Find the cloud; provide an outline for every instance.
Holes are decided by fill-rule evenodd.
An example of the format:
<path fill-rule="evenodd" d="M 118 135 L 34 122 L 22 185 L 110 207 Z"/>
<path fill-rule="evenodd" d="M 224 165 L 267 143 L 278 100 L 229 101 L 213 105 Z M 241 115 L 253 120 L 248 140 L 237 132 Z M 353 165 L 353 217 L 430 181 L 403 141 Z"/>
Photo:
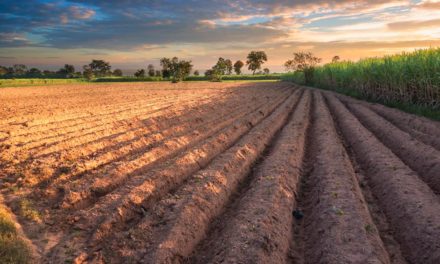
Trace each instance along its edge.
<path fill-rule="evenodd" d="M 440 1 L 422 1 L 422 2 L 416 5 L 416 7 L 422 9 L 435 10 L 440 9 Z"/>
<path fill-rule="evenodd" d="M 432 28 L 436 28 L 440 26 L 440 19 L 433 19 L 431 20 L 425 20 L 417 21 L 415 20 L 398 22 L 390 23 L 388 24 L 388 28 L 395 31 L 407 31 L 423 29 Z"/>
<path fill-rule="evenodd" d="M 60 17 L 60 22 L 63 24 L 67 24 L 69 21 L 68 16 L 66 14 L 62 14 Z"/>
<path fill-rule="evenodd" d="M 187 0 L 97 0 L 93 1 L 79 0 L 60 1 L 56 0 L 0 2 L 0 48 L 17 48 L 15 52 L 24 51 L 23 47 L 36 50 L 43 47 L 49 56 L 49 51 L 57 51 L 56 55 L 67 56 L 73 60 L 88 60 L 92 54 L 127 63 L 165 56 L 184 56 L 188 58 L 196 57 L 208 63 L 219 56 L 243 58 L 250 49 L 265 49 L 280 60 L 286 55 L 283 51 L 298 49 L 307 49 L 325 54 L 330 53 L 340 53 L 354 58 L 362 55 L 358 50 L 382 53 L 400 46 L 402 41 L 407 41 L 408 45 L 422 45 L 411 41 L 435 39 L 440 38 L 440 32 L 435 30 L 440 24 L 440 12 L 432 12 L 440 5 L 438 1 L 384 0 L 359 0 L 355 1 L 341 0 L 216 0 L 207 1 Z"/>
<path fill-rule="evenodd" d="M 0 47 L 21 47 L 30 45 L 30 43 L 28 39 L 22 34 L 5 32 L 0 32 Z"/>
<path fill-rule="evenodd" d="M 84 8 L 79 6 L 71 6 L 69 9 L 73 17 L 77 19 L 89 19 L 93 16 L 95 15 L 95 11 L 91 9 Z"/>

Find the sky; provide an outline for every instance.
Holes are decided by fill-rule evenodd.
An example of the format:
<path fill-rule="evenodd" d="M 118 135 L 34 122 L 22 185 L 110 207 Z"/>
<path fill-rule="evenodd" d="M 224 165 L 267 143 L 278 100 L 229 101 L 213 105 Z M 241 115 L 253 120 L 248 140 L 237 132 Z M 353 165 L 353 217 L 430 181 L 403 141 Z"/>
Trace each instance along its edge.
<path fill-rule="evenodd" d="M 33 67 L 55 70 L 67 63 L 75 65 L 77 69 L 95 59 L 103 59 L 110 62 L 113 69 L 118 68 L 128 71 L 146 67 L 149 63 L 159 66 L 160 57 L 176 57 L 193 60 L 194 68 L 203 71 L 213 66 L 219 57 L 245 61 L 250 50 L 264 50 L 268 56 L 268 61 L 264 66 L 275 72 L 284 72 L 283 63 L 293 57 L 293 52 L 310 51 L 327 63 L 335 54 L 346 60 L 357 60 L 361 58 L 379 56 L 424 48 L 440 46 L 440 1 L 426 0 L 397 1 L 374 0 L 370 1 L 272 0 L 217 0 L 211 1 L 179 0 L 96 0 L 92 1 L 74 0 L 64 1 L 34 0 L 18 0 L 12 1 L 0 0 L 0 65 L 8 66 L 20 63 Z"/>

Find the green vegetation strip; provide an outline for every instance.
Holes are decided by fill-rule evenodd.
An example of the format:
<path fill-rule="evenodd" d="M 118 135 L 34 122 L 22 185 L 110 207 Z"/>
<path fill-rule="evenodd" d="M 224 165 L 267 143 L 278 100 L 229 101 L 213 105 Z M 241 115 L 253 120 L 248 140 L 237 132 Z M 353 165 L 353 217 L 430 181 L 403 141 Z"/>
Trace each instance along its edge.
<path fill-rule="evenodd" d="M 280 80 L 282 75 L 283 74 L 277 74 L 273 73 L 275 74 L 266 74 L 258 75 L 260 74 L 252 75 L 226 75 L 222 76 L 222 80 L 225 81 L 247 81 L 268 80 Z M 205 81 L 209 80 L 209 77 L 205 76 L 190 76 L 186 78 L 185 77 L 185 81 Z"/>
<path fill-rule="evenodd" d="M 312 80 L 307 84 L 315 87 L 334 91 L 348 95 L 357 98 L 380 103 L 412 113 L 425 116 L 436 120 L 440 120 L 440 49 L 428 49 L 426 50 L 420 50 L 410 53 L 402 53 L 397 55 L 387 56 L 380 58 L 374 58 L 364 59 L 357 62 L 345 61 L 329 63 L 314 69 Z M 282 80 L 287 81 L 291 81 L 300 84 L 305 84 L 305 80 L 303 72 L 298 71 L 293 73 L 289 73 L 282 76 Z"/>
<path fill-rule="evenodd" d="M 171 80 L 164 79 L 161 77 L 143 77 L 139 78 L 135 77 L 108 77 L 106 78 L 99 78 L 92 81 L 88 81 L 84 79 L 0 79 L 0 87 L 13 87 L 36 86 L 56 85 L 69 84 L 76 84 L 99 83 L 122 82 L 154 82 L 165 81 L 169 82 Z M 223 76 L 222 81 L 274 81 L 281 80 L 282 74 L 269 74 L 265 75 L 227 75 Z M 207 81 L 210 79 L 205 76 L 190 76 L 186 78 L 185 77 L 185 81 Z"/>
<path fill-rule="evenodd" d="M 21 239 L 19 235 L 14 222 L 10 214 L 7 209 L 0 205 L 0 263 L 8 264 L 23 263 L 30 263 L 31 257 L 31 253 L 29 248 L 25 241 Z"/>
<path fill-rule="evenodd" d="M 85 79 L 40 79 L 36 78 L 28 79 L 24 78 L 22 79 L 0 79 L 0 87 L 13 87 L 34 86 L 40 86 L 63 84 L 71 84 L 86 83 Z"/>

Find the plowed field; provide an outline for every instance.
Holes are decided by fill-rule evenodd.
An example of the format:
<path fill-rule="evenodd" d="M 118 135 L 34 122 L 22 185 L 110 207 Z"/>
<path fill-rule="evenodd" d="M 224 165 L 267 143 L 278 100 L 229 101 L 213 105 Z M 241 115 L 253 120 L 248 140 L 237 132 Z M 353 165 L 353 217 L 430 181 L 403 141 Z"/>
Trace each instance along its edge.
<path fill-rule="evenodd" d="M 33 248 L 36 262 L 47 263 L 391 263 L 440 264 L 440 123 L 421 118 L 379 105 L 370 104 L 333 93 L 280 82 L 268 83 L 200 83 L 175 84 L 157 83 L 81 85 L 0 89 L 0 176 L 3 201 L 15 214 Z"/>

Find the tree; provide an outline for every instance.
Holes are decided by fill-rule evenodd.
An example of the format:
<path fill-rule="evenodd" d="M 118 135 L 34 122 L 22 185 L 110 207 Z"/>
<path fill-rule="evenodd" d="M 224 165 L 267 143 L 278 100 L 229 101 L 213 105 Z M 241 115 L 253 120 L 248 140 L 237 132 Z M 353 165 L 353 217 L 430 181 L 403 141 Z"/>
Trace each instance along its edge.
<path fill-rule="evenodd" d="M 183 81 L 185 77 L 189 76 L 191 72 L 193 66 L 190 61 L 180 60 L 182 61 L 177 61 L 177 62 L 173 64 L 172 77 L 173 75 L 173 82 L 176 82 Z"/>
<path fill-rule="evenodd" d="M 43 73 L 44 77 L 52 77 L 56 75 L 56 73 L 52 71 L 46 70 L 44 70 Z"/>
<path fill-rule="evenodd" d="M 147 66 L 148 75 L 151 77 L 155 76 L 155 70 L 154 65 L 150 64 Z"/>
<path fill-rule="evenodd" d="M 120 77 L 123 76 L 123 73 L 121 69 L 116 69 L 113 71 L 113 75 L 116 76 Z"/>
<path fill-rule="evenodd" d="M 74 76 L 75 70 L 75 69 L 73 65 L 65 64 L 64 67 L 57 71 L 57 74 L 62 76 L 63 77 L 68 78 L 72 78 Z"/>
<path fill-rule="evenodd" d="M 335 63 L 339 61 L 340 59 L 340 57 L 336 55 L 336 57 L 335 55 L 332 59 L 332 63 Z"/>
<path fill-rule="evenodd" d="M 13 64 L 12 71 L 13 75 L 18 76 L 25 75 L 27 71 L 27 66 L 22 64 L 15 64 L 14 66 Z"/>
<path fill-rule="evenodd" d="M 8 68 L 3 66 L 0 66 L 0 76 L 4 76 L 4 75 L 8 74 Z"/>
<path fill-rule="evenodd" d="M 230 59 L 226 59 L 225 61 L 226 69 L 226 73 L 227 75 L 231 75 L 232 74 L 233 64 L 232 66 L 232 61 Z"/>
<path fill-rule="evenodd" d="M 31 78 L 38 78 L 42 77 L 42 73 L 39 69 L 35 68 L 31 68 L 27 73 L 26 75 Z"/>
<path fill-rule="evenodd" d="M 213 68 L 213 69 L 206 70 L 205 72 L 205 76 L 208 77 L 209 80 L 212 81 L 216 82 L 220 82 L 222 78 L 222 76 L 218 71 Z"/>
<path fill-rule="evenodd" d="M 92 62 L 88 65 L 93 72 L 95 76 L 100 77 L 106 76 L 111 74 L 111 67 L 109 63 L 110 62 L 106 62 L 103 60 L 92 60 Z"/>
<path fill-rule="evenodd" d="M 191 61 L 180 60 L 176 57 L 172 57 L 174 58 L 163 58 L 160 60 L 160 64 L 162 67 L 162 74 L 163 78 L 170 78 L 171 76 L 172 82 L 177 82 L 181 81 L 185 79 L 185 77 L 189 76 L 191 72 L 193 66 Z"/>
<path fill-rule="evenodd" d="M 298 53 L 294 53 L 294 59 L 286 61 L 284 65 L 288 71 L 293 70 L 301 72 L 303 71 L 306 84 L 312 84 L 313 80 L 313 75 L 315 66 L 320 62 L 321 62 L 321 58 L 316 57 L 310 52 L 296 52 Z"/>
<path fill-rule="evenodd" d="M 162 76 L 162 72 L 160 70 L 156 70 L 155 72 L 155 76 L 158 77 Z"/>
<path fill-rule="evenodd" d="M 144 69 L 141 69 L 137 70 L 134 74 L 134 76 L 138 78 L 142 78 L 145 77 L 145 71 Z"/>
<path fill-rule="evenodd" d="M 83 74 L 84 78 L 88 79 L 86 80 L 91 80 L 95 77 L 94 73 L 92 69 L 89 65 L 84 65 L 83 68 Z"/>
<path fill-rule="evenodd" d="M 169 78 L 171 75 L 170 69 L 171 67 L 171 59 L 167 58 L 164 58 L 160 59 L 160 64 L 162 68 L 162 77 L 165 78 Z"/>
<path fill-rule="evenodd" d="M 271 71 L 267 68 L 264 68 L 263 70 L 264 74 L 269 74 L 270 72 Z"/>
<path fill-rule="evenodd" d="M 248 54 L 246 64 L 248 65 L 248 69 L 251 70 L 255 75 L 256 70 L 257 70 L 261 69 L 261 65 L 265 63 L 267 60 L 267 56 L 265 52 L 263 51 L 252 51 Z"/>
<path fill-rule="evenodd" d="M 195 70 L 193 74 L 196 76 L 199 76 L 200 74 L 198 70 Z"/>
<path fill-rule="evenodd" d="M 241 69 L 244 65 L 244 64 L 241 60 L 237 60 L 239 61 L 236 61 L 234 65 L 233 65 L 235 73 L 238 75 L 242 74 L 241 73 Z"/>
<path fill-rule="evenodd" d="M 227 61 L 231 61 L 229 60 L 225 60 L 224 58 L 220 57 L 217 62 L 216 65 L 214 65 L 212 69 L 217 72 L 217 73 L 221 75 L 225 75 L 227 72 L 228 68 Z"/>

